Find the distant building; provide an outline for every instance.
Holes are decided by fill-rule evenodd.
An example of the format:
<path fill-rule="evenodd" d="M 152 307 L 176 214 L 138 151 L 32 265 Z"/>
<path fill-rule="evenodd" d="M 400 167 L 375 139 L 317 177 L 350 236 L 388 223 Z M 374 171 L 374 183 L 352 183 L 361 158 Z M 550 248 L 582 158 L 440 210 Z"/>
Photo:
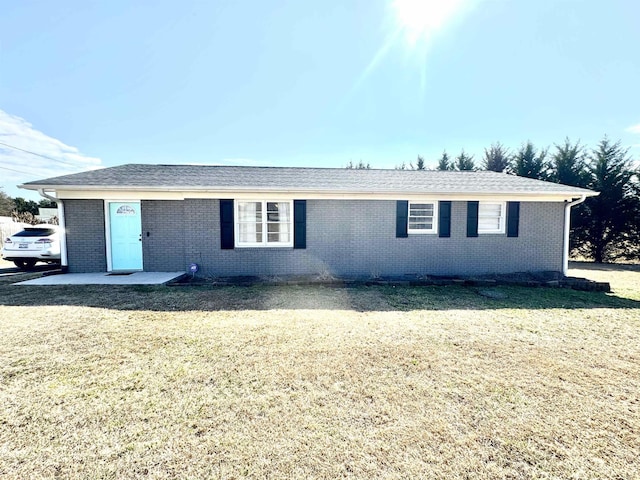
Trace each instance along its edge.
<path fill-rule="evenodd" d="M 36 217 L 40 222 L 45 223 L 49 223 L 53 218 L 57 217 L 58 213 L 58 212 L 57 208 L 39 208 L 39 213 Z"/>

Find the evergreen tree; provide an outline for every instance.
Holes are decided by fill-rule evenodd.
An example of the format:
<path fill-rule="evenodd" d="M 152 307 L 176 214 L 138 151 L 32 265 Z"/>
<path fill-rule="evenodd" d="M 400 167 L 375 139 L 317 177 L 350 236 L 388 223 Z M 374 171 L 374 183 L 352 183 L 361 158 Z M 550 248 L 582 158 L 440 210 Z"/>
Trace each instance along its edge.
<path fill-rule="evenodd" d="M 416 170 L 425 170 L 425 163 L 423 157 L 422 157 L 419 155 L 418 154 L 416 166 Z"/>
<path fill-rule="evenodd" d="M 440 159 L 436 168 L 436 169 L 440 171 L 444 171 L 453 170 L 454 168 L 449 156 L 446 151 L 443 151 L 443 153 Z"/>
<path fill-rule="evenodd" d="M 510 155 L 508 149 L 503 146 L 500 142 L 498 142 L 491 145 L 489 149 L 484 149 L 484 158 L 482 162 L 482 166 L 484 170 L 499 172 L 506 172 L 509 170 L 511 161 Z"/>
<path fill-rule="evenodd" d="M 57 203 L 47 199 L 43 199 L 38 202 L 38 207 L 41 208 L 57 208 Z"/>
<path fill-rule="evenodd" d="M 580 187 L 587 187 L 589 183 L 589 176 L 587 171 L 586 158 L 586 153 L 583 147 L 577 142 L 573 145 L 567 137 L 562 145 L 555 144 L 555 151 L 551 156 L 549 180 L 558 183 Z M 574 251 L 579 247 L 582 240 L 580 233 L 584 228 L 587 217 L 586 205 L 582 203 L 573 207 L 571 211 L 571 220 L 570 251 Z"/>
<path fill-rule="evenodd" d="M 463 149 L 462 151 L 456 158 L 455 165 L 455 169 L 461 171 L 471 171 L 475 170 L 475 164 L 473 160 L 473 156 L 466 154 Z"/>
<path fill-rule="evenodd" d="M 632 202 L 635 203 L 635 207 L 632 207 L 634 211 L 631 217 L 630 227 L 628 231 L 624 232 L 620 247 L 622 255 L 619 257 L 626 260 L 636 260 L 640 259 L 640 166 L 635 171 L 632 179 L 631 194 Z"/>
<path fill-rule="evenodd" d="M 371 169 L 371 167 L 369 163 L 365 163 L 361 160 L 356 164 L 355 164 L 351 161 L 347 164 L 346 169 L 361 169 L 359 170 L 366 169 Z"/>
<path fill-rule="evenodd" d="M 588 198 L 585 202 L 584 224 L 575 231 L 578 242 L 578 251 L 597 262 L 609 261 L 630 256 L 628 247 L 632 247 L 637 232 L 638 210 L 640 206 L 637 181 L 637 172 L 632 169 L 630 159 L 627 155 L 627 150 L 622 148 L 620 142 L 611 143 L 606 136 L 591 153 L 587 167 L 589 178 L 588 187 L 601 193 L 597 196 Z"/>
<path fill-rule="evenodd" d="M 31 200 L 26 200 L 21 197 L 15 197 L 14 200 L 15 206 L 15 210 L 19 213 L 29 213 L 36 216 L 39 212 L 38 205 L 35 201 Z"/>
<path fill-rule="evenodd" d="M 521 146 L 519 150 L 515 153 L 513 163 L 513 171 L 516 175 L 531 178 L 545 180 L 548 178 L 548 165 L 545 160 L 547 153 L 547 149 L 543 149 L 538 151 L 530 141 L 528 141 Z"/>
<path fill-rule="evenodd" d="M 562 145 L 555 145 L 556 150 L 551 157 L 551 170 L 549 180 L 562 184 L 580 187 L 586 187 L 589 182 L 589 177 L 586 166 L 586 153 L 578 141 L 573 145 L 567 137 Z"/>

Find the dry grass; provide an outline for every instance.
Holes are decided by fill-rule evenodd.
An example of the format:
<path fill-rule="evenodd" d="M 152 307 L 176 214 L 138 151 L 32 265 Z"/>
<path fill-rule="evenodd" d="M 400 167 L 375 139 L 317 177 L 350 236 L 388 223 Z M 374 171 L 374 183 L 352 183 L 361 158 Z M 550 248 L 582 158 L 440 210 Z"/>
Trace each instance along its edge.
<path fill-rule="evenodd" d="M 68 287 L 47 288 L 0 286 L 0 476 L 7 478 L 424 478 L 638 478 L 640 466 L 640 272 L 629 272 L 632 290 L 616 286 L 616 272 L 597 272 L 613 281 L 614 295 L 559 290 L 504 288 L 502 301 L 480 296 L 475 289 L 456 287 L 410 288 L 375 287 L 348 289 L 313 287 L 194 288 Z"/>

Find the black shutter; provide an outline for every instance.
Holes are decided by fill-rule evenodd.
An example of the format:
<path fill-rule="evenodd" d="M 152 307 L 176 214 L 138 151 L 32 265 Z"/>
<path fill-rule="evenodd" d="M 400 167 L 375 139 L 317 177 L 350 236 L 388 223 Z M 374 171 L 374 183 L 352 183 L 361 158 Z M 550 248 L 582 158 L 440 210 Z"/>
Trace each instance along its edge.
<path fill-rule="evenodd" d="M 519 231 L 519 218 L 520 202 L 507 202 L 507 237 L 518 237 Z"/>
<path fill-rule="evenodd" d="M 294 200 L 294 249 L 306 249 L 306 200 Z"/>
<path fill-rule="evenodd" d="M 479 201 L 467 201 L 467 237 L 478 237 L 478 215 Z"/>
<path fill-rule="evenodd" d="M 396 224 L 396 238 L 404 238 L 408 237 L 408 201 L 402 201 L 397 201 Z"/>
<path fill-rule="evenodd" d="M 220 199 L 220 227 L 221 249 L 234 249 L 234 201 L 229 199 Z"/>
<path fill-rule="evenodd" d="M 439 212 L 438 227 L 439 237 L 446 238 L 450 238 L 451 216 L 451 201 L 439 201 Z"/>

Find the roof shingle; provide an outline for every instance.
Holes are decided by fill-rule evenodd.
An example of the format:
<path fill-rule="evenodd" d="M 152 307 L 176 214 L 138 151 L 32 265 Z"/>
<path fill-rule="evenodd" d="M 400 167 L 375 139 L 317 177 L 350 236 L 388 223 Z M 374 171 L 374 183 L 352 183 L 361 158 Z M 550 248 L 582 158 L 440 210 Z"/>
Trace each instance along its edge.
<path fill-rule="evenodd" d="M 426 194 L 445 193 L 466 193 L 547 194 L 590 195 L 595 194 L 590 190 L 500 173 L 484 171 L 447 171 L 381 170 L 377 169 L 363 170 L 339 168 L 244 167 L 237 166 L 173 165 L 128 164 L 24 183 L 21 187 L 30 189 L 45 188 L 71 190 L 94 189 L 136 189 L 229 190 L 343 192 L 347 193 L 422 193 Z"/>

